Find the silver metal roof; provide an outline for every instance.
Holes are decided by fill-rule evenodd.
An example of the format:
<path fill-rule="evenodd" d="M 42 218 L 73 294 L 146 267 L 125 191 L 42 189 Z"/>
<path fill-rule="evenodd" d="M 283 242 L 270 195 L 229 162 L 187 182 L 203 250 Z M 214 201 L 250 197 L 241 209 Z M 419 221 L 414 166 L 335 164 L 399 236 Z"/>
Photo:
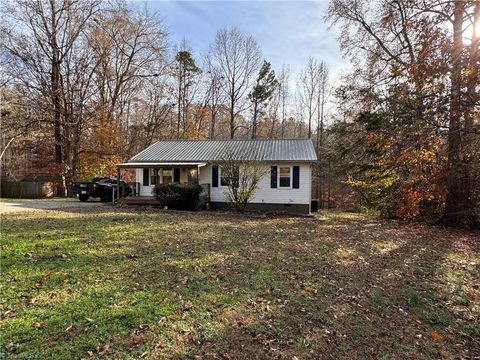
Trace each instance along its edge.
<path fill-rule="evenodd" d="M 185 167 L 189 166 L 194 167 L 202 167 L 208 165 L 204 162 L 129 162 L 125 163 L 117 164 L 118 167 L 126 168 L 145 167 L 152 167 L 157 166 L 155 167 L 164 166 L 181 166 Z"/>
<path fill-rule="evenodd" d="M 167 162 L 171 163 L 190 162 L 207 162 L 220 161 L 232 157 L 236 160 L 257 161 L 294 161 L 311 162 L 317 160 L 312 141 L 308 139 L 271 139 L 235 140 L 165 140 L 159 141 L 147 148 L 130 159 L 127 163 L 154 162 Z"/>

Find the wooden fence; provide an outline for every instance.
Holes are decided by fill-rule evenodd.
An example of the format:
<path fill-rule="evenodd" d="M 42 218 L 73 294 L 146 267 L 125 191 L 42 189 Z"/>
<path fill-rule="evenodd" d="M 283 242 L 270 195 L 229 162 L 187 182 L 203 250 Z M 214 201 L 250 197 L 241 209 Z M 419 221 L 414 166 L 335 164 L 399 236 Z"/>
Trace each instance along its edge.
<path fill-rule="evenodd" d="M 54 193 L 54 182 L 30 182 L 26 181 L 16 182 L 11 182 L 3 181 L 0 183 L 1 191 L 1 198 L 41 198 L 52 197 Z"/>

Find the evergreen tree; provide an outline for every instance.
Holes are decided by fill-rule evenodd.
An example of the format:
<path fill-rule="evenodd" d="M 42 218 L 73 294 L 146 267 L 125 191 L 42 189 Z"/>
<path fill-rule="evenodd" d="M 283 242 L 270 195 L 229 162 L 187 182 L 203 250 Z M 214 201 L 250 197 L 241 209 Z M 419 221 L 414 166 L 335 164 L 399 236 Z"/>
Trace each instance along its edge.
<path fill-rule="evenodd" d="M 252 90 L 248 95 L 248 99 L 252 102 L 253 106 L 252 137 L 252 139 L 255 139 L 257 135 L 258 121 L 259 117 L 263 112 L 265 107 L 271 99 L 276 88 L 278 84 L 278 80 L 276 79 L 274 70 L 271 68 L 271 64 L 265 60 L 259 72 L 255 85 Z"/>

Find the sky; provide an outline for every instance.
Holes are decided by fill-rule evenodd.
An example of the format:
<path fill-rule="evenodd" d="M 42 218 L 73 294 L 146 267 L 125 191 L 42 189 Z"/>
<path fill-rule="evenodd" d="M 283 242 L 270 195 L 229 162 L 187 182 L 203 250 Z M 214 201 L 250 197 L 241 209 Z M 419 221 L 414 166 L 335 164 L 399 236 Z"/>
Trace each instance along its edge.
<path fill-rule="evenodd" d="M 334 78 L 348 65 L 342 57 L 337 40 L 338 32 L 334 29 L 329 29 L 324 19 L 328 5 L 328 1 L 209 1 L 202 1 L 184 0 L 182 1 L 147 1 L 147 7 L 158 14 L 163 20 L 169 32 L 172 43 L 179 43 L 185 38 L 198 57 L 207 52 L 210 45 L 213 41 L 217 30 L 224 27 L 235 26 L 245 33 L 252 35 L 257 41 L 266 60 L 271 62 L 273 69 L 281 70 L 282 64 L 289 64 L 294 78 L 305 65 L 309 56 L 325 61 Z"/>

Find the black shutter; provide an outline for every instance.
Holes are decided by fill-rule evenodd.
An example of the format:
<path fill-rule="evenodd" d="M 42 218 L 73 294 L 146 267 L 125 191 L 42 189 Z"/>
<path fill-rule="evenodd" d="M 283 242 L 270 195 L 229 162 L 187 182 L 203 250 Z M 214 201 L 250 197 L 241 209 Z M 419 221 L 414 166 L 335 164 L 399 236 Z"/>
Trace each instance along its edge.
<path fill-rule="evenodd" d="M 298 189 L 300 184 L 300 177 L 299 166 L 293 166 L 293 178 L 292 187 L 296 189 Z"/>
<path fill-rule="evenodd" d="M 176 183 L 180 183 L 180 169 L 178 168 L 174 168 L 173 171 L 173 182 Z"/>
<path fill-rule="evenodd" d="M 271 166 L 271 188 L 277 188 L 277 172 L 278 174 L 277 166 Z"/>
<path fill-rule="evenodd" d="M 212 166 L 212 187 L 218 187 L 218 182 L 219 178 L 218 177 L 218 166 Z"/>
<path fill-rule="evenodd" d="M 148 168 L 144 168 L 143 171 L 143 186 L 149 186 L 149 170 Z"/>

